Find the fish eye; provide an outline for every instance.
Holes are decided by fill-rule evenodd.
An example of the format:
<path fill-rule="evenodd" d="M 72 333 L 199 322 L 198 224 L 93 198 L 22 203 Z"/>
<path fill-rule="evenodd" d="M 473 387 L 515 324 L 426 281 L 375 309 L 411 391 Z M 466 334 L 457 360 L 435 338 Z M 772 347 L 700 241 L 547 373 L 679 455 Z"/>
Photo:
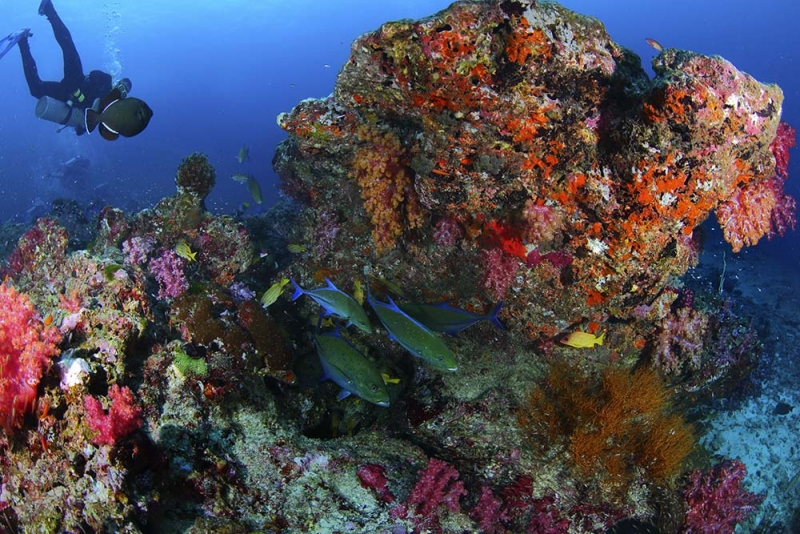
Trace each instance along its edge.
<path fill-rule="evenodd" d="M 378 386 L 374 384 L 372 384 L 371 387 L 371 391 L 376 392 L 378 390 Z"/>

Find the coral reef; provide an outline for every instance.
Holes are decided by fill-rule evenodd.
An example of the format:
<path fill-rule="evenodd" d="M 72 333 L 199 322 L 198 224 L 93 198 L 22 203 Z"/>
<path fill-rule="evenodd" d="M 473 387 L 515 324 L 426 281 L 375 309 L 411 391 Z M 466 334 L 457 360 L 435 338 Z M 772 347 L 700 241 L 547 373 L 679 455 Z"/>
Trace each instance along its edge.
<path fill-rule="evenodd" d="M 37 532 L 511 532 L 586 533 L 653 523 L 667 532 L 696 530 L 701 512 L 729 525 L 759 501 L 742 490 L 743 467 L 736 463 L 688 475 L 705 460 L 683 415 L 732 390 L 755 364 L 761 348 L 754 329 L 717 293 L 687 290 L 678 278 L 699 260 L 698 226 L 715 211 L 731 247 L 737 249 L 794 228 L 794 201 L 784 191 L 794 131 L 781 122 L 781 89 L 759 83 L 721 58 L 666 48 L 654 60 L 651 81 L 633 53 L 612 42 L 600 22 L 546 1 L 462 1 L 427 19 L 389 23 L 356 39 L 330 98 L 305 100 L 278 120 L 288 135 L 273 159 L 288 197 L 258 217 L 214 215 L 203 206 L 217 175 L 206 155 L 192 154 L 178 166 L 175 194 L 136 214 L 106 206 L 97 217 L 90 244 L 48 217 L 24 232 L 4 267 L 0 319 L 0 529 Z M 458 362 L 458 371 L 443 372 L 389 339 L 377 316 L 366 309 L 359 329 L 335 317 L 320 317 L 312 299 L 294 301 L 280 290 L 289 278 L 303 287 L 319 287 L 327 278 L 353 297 L 353 310 L 367 300 L 448 304 L 478 315 L 502 309 L 497 325 L 476 324 L 443 342 Z M 390 402 L 384 408 L 342 394 L 324 377 L 313 334 L 335 329 L 381 373 Z M 593 336 L 591 347 L 560 343 L 572 334 Z M 257 298 L 269 292 L 268 307 Z"/>
<path fill-rule="evenodd" d="M 331 98 L 305 101 L 278 120 L 291 137 L 280 146 L 274 165 L 298 200 L 313 197 L 309 210 L 335 205 L 353 207 L 340 213 L 339 239 L 346 251 L 374 250 L 385 254 L 330 258 L 328 267 L 354 273 L 367 268 L 400 280 L 410 293 L 430 292 L 434 285 L 472 287 L 458 294 L 463 300 L 505 298 L 504 316 L 513 328 L 525 329 L 531 339 L 550 336 L 583 320 L 601 320 L 609 316 L 628 318 L 634 306 L 656 300 L 672 278 L 685 272 L 698 258 L 693 230 L 715 210 L 735 251 L 770 232 L 773 213 L 778 219 L 778 193 L 770 181 L 776 170 L 776 159 L 769 147 L 778 136 L 782 96 L 777 86 L 760 84 L 722 59 L 667 48 L 652 61 L 657 78 L 649 80 L 632 53 L 610 41 L 601 24 L 552 4 L 504 3 L 456 3 L 450 10 L 421 21 L 388 24 L 356 41 Z M 465 238 L 456 249 L 427 225 L 412 232 L 406 204 L 418 197 L 423 217 L 458 222 L 465 230 Z M 559 267 L 526 258 L 533 249 L 539 256 L 558 251 Z M 364 212 L 374 229 L 368 241 L 359 229 Z M 425 270 L 428 276 L 405 277 L 409 264 Z M 403 248 L 386 254 L 402 237 Z M 460 269 L 466 265 L 487 266 L 482 269 Z"/>
<path fill-rule="evenodd" d="M 197 197 L 199 201 L 203 201 L 213 188 L 216 182 L 216 171 L 209 162 L 206 155 L 199 153 L 195 153 L 183 159 L 178 168 L 176 175 L 176 183 L 179 195 L 191 194 Z"/>
<path fill-rule="evenodd" d="M 669 390 L 652 370 L 640 369 L 631 374 L 626 369 L 608 368 L 603 371 L 601 379 L 596 382 L 564 364 L 554 364 L 544 385 L 535 388 L 519 413 L 520 426 L 529 435 L 533 445 L 541 455 L 560 448 L 568 452 L 570 461 L 587 484 L 596 482 L 609 500 L 621 495 L 643 474 L 653 483 L 664 484 L 680 472 L 683 463 L 695 444 L 694 433 L 681 416 L 669 412 Z"/>

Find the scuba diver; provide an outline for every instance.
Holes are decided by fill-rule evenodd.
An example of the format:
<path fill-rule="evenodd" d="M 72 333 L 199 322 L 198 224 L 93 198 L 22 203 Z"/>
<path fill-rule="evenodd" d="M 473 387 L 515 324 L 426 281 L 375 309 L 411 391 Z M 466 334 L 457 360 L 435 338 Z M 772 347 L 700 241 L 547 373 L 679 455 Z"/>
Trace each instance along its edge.
<path fill-rule="evenodd" d="M 79 136 L 100 126 L 100 135 L 111 141 L 122 135 L 128 137 L 138 134 L 147 126 L 153 112 L 142 100 L 126 98 L 133 85 L 127 77 L 112 86 L 112 75 L 99 70 L 91 70 L 88 75 L 84 74 L 81 60 L 69 31 L 53 7 L 52 0 L 41 0 L 38 10 L 39 15 L 45 16 L 51 24 L 54 35 L 62 51 L 64 67 L 64 78 L 59 82 L 41 80 L 27 39 L 33 35 L 28 28 L 14 33 L 0 41 L 0 59 L 15 44 L 19 46 L 25 78 L 31 95 L 37 98 L 36 113 L 37 117 L 63 125 L 63 128 L 73 127 Z"/>

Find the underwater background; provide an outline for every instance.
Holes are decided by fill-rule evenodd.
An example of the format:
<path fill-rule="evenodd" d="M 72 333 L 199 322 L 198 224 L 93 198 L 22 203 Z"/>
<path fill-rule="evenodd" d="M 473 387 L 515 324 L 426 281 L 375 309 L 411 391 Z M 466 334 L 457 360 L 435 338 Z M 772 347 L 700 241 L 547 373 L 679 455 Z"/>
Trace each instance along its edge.
<path fill-rule="evenodd" d="M 69 130 L 56 135 L 54 124 L 34 119 L 35 100 L 28 94 L 17 50 L 12 50 L 0 62 L 3 96 L 0 102 L 0 135 L 4 141 L 0 155 L 0 212 L 9 216 L 28 210 L 38 199 L 63 193 L 42 177 L 72 157 L 82 156 L 91 160 L 91 188 L 99 186 L 107 201 L 122 207 L 132 204 L 141 208 L 171 193 L 173 171 L 179 159 L 196 150 L 207 154 L 221 177 L 240 171 L 235 156 L 243 144 L 251 148 L 247 171 L 263 183 L 265 209 L 275 201 L 277 179 L 270 165 L 276 144 L 285 137 L 274 119 L 304 98 L 328 96 L 355 37 L 387 21 L 426 16 L 450 5 L 448 1 L 335 1 L 259 2 L 231 0 L 224 3 L 180 0 L 167 3 L 145 0 L 138 2 L 107 1 L 89 6 L 77 0 L 59 0 L 54 4 L 73 36 L 86 71 L 96 68 L 133 81 L 132 95 L 144 99 L 156 113 L 145 135 L 115 143 L 102 142 L 98 135 L 78 138 Z M 777 83 L 785 92 L 784 117 L 791 125 L 797 122 L 799 89 L 794 81 L 798 71 L 800 37 L 792 25 L 800 16 L 800 6 L 789 0 L 770 0 L 756 5 L 743 1 L 710 0 L 702 3 L 685 0 L 667 2 L 624 0 L 596 2 L 586 1 L 563 2 L 563 6 L 602 20 L 614 40 L 638 53 L 646 66 L 655 53 L 644 41 L 650 36 L 668 46 L 722 56 L 763 82 Z M 0 4 L 1 33 L 30 27 L 34 35 L 30 42 L 42 79 L 61 79 L 62 58 L 46 18 L 36 15 L 36 1 Z M 208 201 L 209 210 L 231 212 L 249 198 L 245 189 L 233 181 L 221 179 Z M 783 241 L 781 251 L 797 249 Z M 790 181 L 787 186 L 791 194 L 796 186 Z"/>
<path fill-rule="evenodd" d="M 46 371 L 27 419 L 3 423 L 0 458 L 19 462 L 0 482 L 0 532 L 25 531 L 17 519 L 37 515 L 21 505 L 25 476 L 64 469 L 55 461 L 43 467 L 47 440 L 86 455 L 71 495 L 96 495 L 98 510 L 110 502 L 108 518 L 36 518 L 53 531 L 92 531 L 239 532 L 403 532 L 413 527 L 438 532 L 517 532 L 734 532 L 792 532 L 800 525 L 800 334 L 800 248 L 795 230 L 734 253 L 712 215 L 693 234 L 702 247 L 696 257 L 675 255 L 680 268 L 698 262 L 679 278 L 663 265 L 620 290 L 625 306 L 649 290 L 660 295 L 642 315 L 620 313 L 598 326 L 598 301 L 579 307 L 584 322 L 568 324 L 565 303 L 579 287 L 593 292 L 591 269 L 565 274 L 607 245 L 591 237 L 582 257 L 559 220 L 534 259 L 510 250 L 522 240 L 502 225 L 489 226 L 435 212 L 436 230 L 416 222 L 410 206 L 396 234 L 380 235 L 395 219 L 370 210 L 350 220 L 340 212 L 358 212 L 370 193 L 370 158 L 348 176 L 333 153 L 320 156 L 319 141 L 301 125 L 335 120 L 300 102 L 330 95 L 355 39 L 389 21 L 424 18 L 450 6 L 450 1 L 105 1 L 53 0 L 81 55 L 85 71 L 97 68 L 133 81 L 132 95 L 146 101 L 155 114 L 143 134 L 110 142 L 37 119 L 16 49 L 0 60 L 0 217 L 5 283 L 0 298 L 17 306 L 28 292 L 45 330 L 56 325 L 61 333 L 59 364 Z M 642 493 L 615 494 L 607 480 L 587 483 L 586 495 L 551 450 L 530 461 L 530 443 L 515 449 L 502 424 L 541 439 L 543 421 L 518 412 L 559 405 L 558 374 L 620 366 L 633 370 L 639 351 L 674 380 L 677 408 L 692 423 L 699 445 L 684 467 Z M 649 76 L 658 52 L 645 41 L 725 59 L 763 84 L 777 84 L 784 93 L 781 122 L 800 126 L 800 3 L 793 1 L 582 1 L 561 1 L 564 7 L 599 19 L 613 41 L 639 55 Z M 363 329 L 347 328 L 347 338 L 386 366 L 391 400 L 336 399 L 337 387 L 318 385 L 320 338 L 311 339 L 317 309 L 310 295 L 329 278 L 364 304 L 368 287 L 380 288 L 379 300 L 454 301 L 490 320 L 506 300 L 500 319 L 508 332 L 483 324 L 447 341 L 459 361 L 457 372 L 409 356 L 379 333 L 389 326 L 374 303 Z M 37 1 L 0 3 L 0 34 L 30 27 L 30 45 L 43 79 L 61 79 L 61 55 L 46 19 L 36 14 Z M 744 357 L 747 377 L 719 398 L 700 387 L 716 350 Z M 90 217 L 67 247 L 56 224 L 41 223 L 15 246 L 17 238 L 51 210 L 56 199 L 72 199 Z M 666 351 L 703 360 L 693 374 L 658 361 L 659 339 L 678 322 L 676 338 L 702 331 L 702 348 L 667 341 Z M 717 521 L 742 514 L 717 531 L 679 524 L 688 505 L 706 499 Z M 216 183 L 205 200 L 184 177 L 175 196 L 176 173 L 203 177 L 209 163 L 216 171 Z M 353 128 L 358 141 L 392 154 L 395 136 Z M 800 198 L 800 159 L 792 148 L 785 193 Z M 529 278 L 489 282 L 491 268 L 510 262 Z M 79 180 L 62 179 L 63 164 L 79 156 L 90 164 Z M 260 184 L 264 202 L 256 203 L 235 173 L 251 174 Z M 564 322 L 551 329 L 523 300 L 553 311 Z M 172 511 L 159 510 L 159 491 L 180 501 L 183 490 L 191 496 Z M 455 271 L 464 266 L 463 284 L 436 275 L 436 269 Z M 250 344 L 249 361 L 236 363 L 231 348 Z M 357 174 L 361 197 L 336 181 Z M 61 497 L 49 492 L 43 511 L 62 510 Z M 523 472 L 544 458 L 549 466 L 532 479 Z M 536 384 L 548 383 L 552 398 L 536 398 Z M 551 271 L 553 284 L 537 281 L 536 269 Z M 727 481 L 727 488 L 702 489 L 707 480 Z M 589 336 L 565 343 L 567 329 Z M 286 346 L 270 361 L 268 344 Z M 206 331 L 229 331 L 223 344 Z M 100 472 L 95 490 L 80 486 Z M 249 148 L 249 159 L 237 161 L 242 146 Z M 408 192 L 395 205 L 412 206 Z M 584 404 L 604 401 L 586 393 Z M 343 237 L 361 226 L 352 242 Z"/>

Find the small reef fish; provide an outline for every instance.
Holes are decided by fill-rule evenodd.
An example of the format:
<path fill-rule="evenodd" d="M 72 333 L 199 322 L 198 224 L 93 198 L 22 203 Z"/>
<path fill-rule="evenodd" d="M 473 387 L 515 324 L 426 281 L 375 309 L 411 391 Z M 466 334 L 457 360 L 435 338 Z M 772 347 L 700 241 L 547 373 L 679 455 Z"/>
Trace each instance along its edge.
<path fill-rule="evenodd" d="M 239 150 L 237 156 L 238 163 L 241 164 L 245 162 L 247 160 L 249 160 L 249 154 L 250 150 L 248 146 L 249 145 L 243 145 Z"/>
<path fill-rule="evenodd" d="M 293 244 L 295 243 L 287 245 L 287 250 L 291 253 L 295 254 L 299 254 L 304 252 L 308 249 L 304 246 L 299 244 Z"/>
<path fill-rule="evenodd" d="M 246 185 L 250 194 L 256 203 L 261 204 L 263 200 L 261 188 L 259 184 L 253 175 L 246 173 L 235 173 L 231 175 L 232 179 L 238 182 Z"/>
<path fill-rule="evenodd" d="M 136 98 L 122 98 L 119 89 L 114 89 L 101 100 L 99 109 L 103 110 L 98 112 L 91 108 L 85 109 L 84 124 L 86 130 L 91 134 L 99 125 L 99 134 L 105 139 L 111 141 L 116 140 L 121 135 L 125 137 L 132 137 L 142 132 L 147 126 L 154 113 L 145 102 Z"/>
<path fill-rule="evenodd" d="M 505 330 L 498 318 L 498 314 L 504 304 L 501 300 L 489 313 L 479 314 L 451 306 L 447 303 L 433 304 L 420 304 L 402 303 L 397 305 L 401 310 L 421 323 L 434 332 L 441 332 L 454 335 L 478 322 L 486 320 L 491 321 L 498 329 Z"/>
<path fill-rule="evenodd" d="M 605 333 L 604 331 L 599 337 L 587 332 L 575 331 L 570 334 L 561 340 L 561 343 L 576 348 L 592 348 L 596 345 L 603 346 Z"/>
<path fill-rule="evenodd" d="M 375 365 L 345 339 L 337 329 L 334 333 L 314 334 L 316 347 L 324 373 L 323 379 L 330 379 L 343 388 L 337 398 L 341 400 L 352 394 L 379 406 L 386 407 L 390 405 L 389 395 L 383 377 Z"/>
<path fill-rule="evenodd" d="M 338 289 L 329 279 L 324 278 L 328 286 L 312 290 L 303 290 L 294 280 L 290 280 L 294 287 L 295 291 L 292 297 L 293 301 L 305 294 L 315 300 L 326 311 L 325 315 L 333 315 L 337 317 L 348 321 L 348 327 L 351 323 L 361 330 L 367 333 L 371 333 L 372 329 L 365 311 L 361 305 L 349 295 Z"/>
<path fill-rule="evenodd" d="M 401 380 L 400 378 L 392 377 L 388 374 L 386 373 L 381 373 L 381 376 L 385 384 L 398 384 L 402 381 Z"/>
<path fill-rule="evenodd" d="M 285 286 L 291 281 L 287 278 L 282 278 L 280 281 L 276 282 L 266 290 L 261 299 L 261 303 L 265 308 L 276 302 L 282 293 Z"/>
<path fill-rule="evenodd" d="M 645 40 L 649 46 L 650 46 L 654 49 L 659 52 L 663 52 L 664 48 L 659 42 L 654 39 L 650 38 L 646 38 Z"/>
<path fill-rule="evenodd" d="M 353 295 L 354 299 L 361 305 L 363 306 L 365 296 L 363 288 L 360 280 L 355 280 L 354 282 Z"/>
<path fill-rule="evenodd" d="M 196 256 L 197 252 L 193 252 L 188 244 L 184 241 L 179 241 L 175 248 L 175 253 L 179 256 L 191 262 L 196 260 Z"/>
<path fill-rule="evenodd" d="M 402 289 L 395 283 L 388 280 L 384 278 L 373 274 L 369 274 L 370 278 L 381 284 L 384 287 L 390 292 L 395 295 L 405 298 L 405 295 Z"/>
<path fill-rule="evenodd" d="M 389 304 L 375 300 L 368 290 L 367 299 L 391 337 L 413 355 L 425 360 L 435 367 L 442 370 L 457 371 L 457 363 L 454 355 L 443 341 L 433 332 L 401 310 L 389 296 Z"/>
<path fill-rule="evenodd" d="M 250 194 L 254 200 L 257 204 L 261 204 L 263 200 L 262 193 L 259 183 L 256 180 L 251 174 L 247 181 L 247 187 Z"/>

